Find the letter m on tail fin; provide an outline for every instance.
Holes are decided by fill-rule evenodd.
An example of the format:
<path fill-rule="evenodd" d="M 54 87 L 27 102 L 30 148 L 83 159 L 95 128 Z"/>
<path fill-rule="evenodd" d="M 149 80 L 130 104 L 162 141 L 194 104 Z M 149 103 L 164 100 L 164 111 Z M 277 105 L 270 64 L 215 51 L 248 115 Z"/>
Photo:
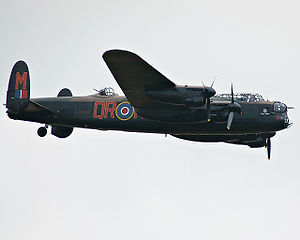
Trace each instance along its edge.
<path fill-rule="evenodd" d="M 16 75 L 15 94 L 16 92 L 15 97 L 17 98 L 26 99 L 28 94 L 27 83 L 28 72 L 24 72 L 22 76 L 20 72 L 17 72 Z"/>
<path fill-rule="evenodd" d="M 29 102 L 30 94 L 30 81 L 29 72 L 27 64 L 23 61 L 18 61 L 14 66 L 13 68 L 10 76 L 8 89 L 7 94 L 6 107 L 10 110 L 15 112 L 19 112 L 19 111 L 24 109 L 28 103 Z"/>

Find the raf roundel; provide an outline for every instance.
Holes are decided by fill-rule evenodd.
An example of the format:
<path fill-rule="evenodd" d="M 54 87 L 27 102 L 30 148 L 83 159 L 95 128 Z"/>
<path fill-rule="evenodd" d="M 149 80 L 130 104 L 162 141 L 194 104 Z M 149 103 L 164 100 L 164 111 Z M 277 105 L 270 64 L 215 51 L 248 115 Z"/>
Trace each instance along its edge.
<path fill-rule="evenodd" d="M 121 102 L 116 108 L 115 113 L 116 111 L 116 115 L 118 118 L 119 119 L 123 121 L 129 120 L 133 115 L 134 113 L 134 109 L 130 104 L 129 102 Z"/>

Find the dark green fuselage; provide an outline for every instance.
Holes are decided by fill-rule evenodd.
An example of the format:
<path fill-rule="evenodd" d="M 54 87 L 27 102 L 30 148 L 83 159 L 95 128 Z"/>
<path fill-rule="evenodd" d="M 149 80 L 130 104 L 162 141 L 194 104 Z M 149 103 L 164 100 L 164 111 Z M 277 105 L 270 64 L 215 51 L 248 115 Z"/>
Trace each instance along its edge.
<path fill-rule="evenodd" d="M 128 102 L 125 97 L 117 96 L 101 96 L 97 94 L 91 96 L 81 97 L 66 97 L 42 98 L 30 99 L 34 102 L 50 110 L 49 112 L 36 111 L 27 107 L 24 111 L 17 114 L 8 112 L 9 116 L 14 119 L 43 123 L 48 125 L 87 128 L 105 130 L 119 130 L 135 132 L 163 133 L 193 135 L 199 134 L 210 135 L 230 135 L 272 133 L 287 127 L 288 123 L 287 112 L 277 113 L 273 111 L 273 106 L 274 102 L 264 101 L 252 103 L 239 102 L 243 110 L 242 114 L 235 113 L 234 120 L 230 131 L 226 129 L 226 116 L 222 117 L 220 113 L 209 122 L 205 119 L 199 118 L 199 121 L 195 123 L 170 123 L 155 121 L 140 116 L 134 111 L 130 118 L 125 120 L 120 119 L 116 113 L 116 109 L 121 102 Z M 185 110 L 181 108 L 176 109 L 164 110 L 164 115 L 176 115 L 180 116 L 184 114 Z M 218 112 L 221 107 L 212 105 L 212 117 L 214 112 Z M 206 109 L 195 109 L 199 114 L 204 113 Z M 158 110 L 149 108 L 148 111 L 156 112 Z M 264 109 L 268 110 L 264 114 Z"/>

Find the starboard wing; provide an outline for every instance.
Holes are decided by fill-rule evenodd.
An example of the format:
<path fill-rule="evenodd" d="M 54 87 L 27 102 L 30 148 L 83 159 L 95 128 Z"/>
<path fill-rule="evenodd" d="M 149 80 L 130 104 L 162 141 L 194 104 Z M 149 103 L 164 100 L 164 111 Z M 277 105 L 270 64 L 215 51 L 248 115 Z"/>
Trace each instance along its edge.
<path fill-rule="evenodd" d="M 117 82 L 132 105 L 137 108 L 142 107 L 152 107 L 156 105 L 164 105 L 146 96 L 146 91 L 153 90 L 162 90 L 175 87 L 176 85 L 162 74 L 137 55 L 131 52 L 122 50 L 109 50 L 103 54 L 103 58 L 114 77 Z"/>

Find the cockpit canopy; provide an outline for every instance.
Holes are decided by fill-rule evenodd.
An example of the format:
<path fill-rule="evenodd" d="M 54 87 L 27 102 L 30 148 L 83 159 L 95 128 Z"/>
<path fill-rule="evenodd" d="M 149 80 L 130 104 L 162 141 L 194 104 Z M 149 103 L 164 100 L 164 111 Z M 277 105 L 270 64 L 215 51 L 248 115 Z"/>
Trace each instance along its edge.
<path fill-rule="evenodd" d="M 244 102 L 256 102 L 263 101 L 264 99 L 260 94 L 254 93 L 237 93 L 233 95 L 234 99 L 234 100 Z M 221 98 L 231 99 L 231 95 L 230 93 L 226 93 L 224 94 L 218 94 L 214 97 Z"/>
<path fill-rule="evenodd" d="M 279 102 L 275 102 L 274 105 L 274 111 L 279 113 L 283 113 L 287 111 L 287 106 L 283 103 Z"/>

